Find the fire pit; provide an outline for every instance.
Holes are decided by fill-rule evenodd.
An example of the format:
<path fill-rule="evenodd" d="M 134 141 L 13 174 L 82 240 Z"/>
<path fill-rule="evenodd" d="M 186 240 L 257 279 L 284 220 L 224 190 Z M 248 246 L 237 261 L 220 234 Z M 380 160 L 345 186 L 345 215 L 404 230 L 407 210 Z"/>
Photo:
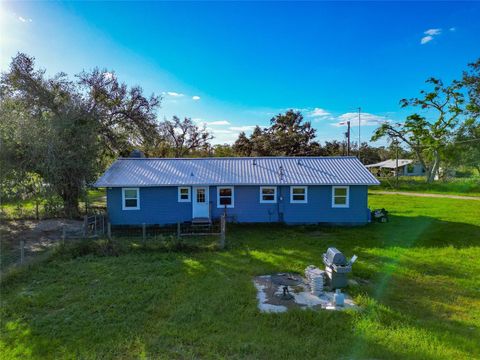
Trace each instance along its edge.
<path fill-rule="evenodd" d="M 276 274 L 271 276 L 271 282 L 274 284 L 282 287 L 282 294 L 276 294 L 280 299 L 285 300 L 291 300 L 295 298 L 290 292 L 288 286 L 297 286 L 301 284 L 302 280 L 299 276 L 283 273 L 279 273 L 281 274 Z"/>
<path fill-rule="evenodd" d="M 279 273 L 280 274 L 264 275 L 258 276 L 253 279 L 253 283 L 257 291 L 258 308 L 262 312 L 274 313 L 279 312 L 285 312 L 291 309 L 306 309 L 308 308 L 318 310 L 336 310 L 355 309 L 357 307 L 351 298 L 346 294 L 343 306 L 339 306 L 335 300 L 335 292 L 324 291 L 316 295 L 312 293 L 309 285 L 306 280 L 297 274 Z"/>

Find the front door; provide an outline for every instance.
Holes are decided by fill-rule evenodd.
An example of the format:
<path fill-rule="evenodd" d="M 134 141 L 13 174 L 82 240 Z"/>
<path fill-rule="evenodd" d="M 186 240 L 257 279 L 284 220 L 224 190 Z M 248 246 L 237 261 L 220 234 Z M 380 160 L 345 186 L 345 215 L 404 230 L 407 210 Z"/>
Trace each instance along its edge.
<path fill-rule="evenodd" d="M 193 211 L 192 218 L 209 218 L 209 187 L 193 187 L 193 205 L 192 207 Z"/>

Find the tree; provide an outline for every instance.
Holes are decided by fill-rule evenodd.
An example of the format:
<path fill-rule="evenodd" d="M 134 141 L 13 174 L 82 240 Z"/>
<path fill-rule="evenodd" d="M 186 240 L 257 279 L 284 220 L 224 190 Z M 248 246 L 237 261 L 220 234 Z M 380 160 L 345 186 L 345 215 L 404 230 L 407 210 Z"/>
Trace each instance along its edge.
<path fill-rule="evenodd" d="M 252 152 L 252 144 L 249 138 L 246 136 L 245 132 L 241 132 L 232 147 L 232 148 L 234 152 L 237 156 L 243 156 L 247 157 L 251 156 Z"/>
<path fill-rule="evenodd" d="M 159 126 L 158 136 L 166 140 L 171 147 L 174 157 L 183 157 L 187 155 L 191 155 L 197 152 L 208 152 L 210 146 L 209 141 L 214 138 L 207 131 L 205 126 L 201 128 L 194 124 L 190 118 L 186 118 L 182 121 L 177 116 L 173 116 L 172 120 L 164 120 Z"/>
<path fill-rule="evenodd" d="M 262 129 L 257 125 L 248 139 L 244 132 L 240 133 L 238 138 L 233 146 L 235 153 L 241 156 L 303 156 L 318 155 L 322 152 L 320 144 L 315 141 L 315 131 L 310 122 L 304 122 L 303 117 L 299 111 L 289 110 L 284 114 L 279 114 L 271 119 L 269 127 Z"/>
<path fill-rule="evenodd" d="M 9 162 L 13 169 L 39 174 L 62 199 L 66 216 L 75 217 L 79 214 L 78 203 L 86 185 L 94 179 L 107 163 L 106 154 L 114 155 L 123 152 L 138 143 L 155 128 L 154 108 L 158 105 L 158 100 L 153 94 L 149 101 L 143 96 L 141 89 L 136 87 L 129 90 L 124 84 L 119 84 L 112 73 L 95 70 L 91 73 L 82 73 L 77 81 L 70 81 L 65 73 L 60 73 L 52 77 L 47 77 L 44 69 L 36 70 L 33 57 L 20 53 L 11 61 L 10 70 L 2 75 L 0 83 L 2 128 L 10 126 L 10 130 L 0 132 L 1 140 L 14 155 Z M 14 135 L 8 136 L 9 131 Z"/>
<path fill-rule="evenodd" d="M 476 62 L 469 64 L 469 69 L 463 73 L 463 82 L 466 86 L 469 98 L 469 101 L 467 105 L 467 114 L 472 118 L 476 119 L 480 117 L 480 57 Z"/>
<path fill-rule="evenodd" d="M 301 156 L 311 155 L 312 145 L 314 142 L 316 134 L 316 130 L 312 127 L 310 122 L 303 122 L 304 119 L 300 112 L 290 109 L 284 114 L 279 114 L 271 119 L 271 126 L 267 130 L 272 146 L 274 155 L 296 156 L 300 155 Z"/>
<path fill-rule="evenodd" d="M 218 144 L 213 146 L 213 156 L 218 157 L 234 157 L 235 155 L 235 151 L 234 153 L 233 147 L 227 144 Z"/>
<path fill-rule="evenodd" d="M 253 131 L 250 137 L 251 151 L 251 156 L 271 156 L 275 155 L 276 151 L 273 141 L 268 129 L 262 129 L 258 126 L 256 126 Z"/>
<path fill-rule="evenodd" d="M 464 97 L 460 90 L 464 84 L 458 81 L 453 81 L 451 85 L 445 86 L 441 80 L 433 78 L 429 78 L 426 82 L 434 87 L 431 91 L 421 90 L 422 98 L 403 99 L 400 101 L 402 108 L 411 107 L 418 107 L 427 111 L 428 115 L 433 120 L 429 120 L 424 116 L 415 113 L 407 117 L 406 121 L 402 124 L 396 125 L 392 123 L 386 123 L 377 128 L 372 137 L 372 142 L 387 136 L 392 139 L 399 139 L 409 146 L 427 171 L 427 182 L 432 182 L 439 169 L 442 155 L 443 148 L 447 145 L 459 122 L 459 117 L 463 112 Z"/>
<path fill-rule="evenodd" d="M 160 104 L 161 98 L 153 94 L 148 98 L 143 95 L 142 87 L 136 86 L 128 88 L 126 84 L 119 82 L 115 73 L 97 68 L 90 72 L 83 72 L 78 75 L 80 89 L 84 90 L 88 94 L 85 98 L 86 112 L 94 118 L 97 125 L 102 151 L 107 154 L 115 157 L 119 155 L 127 156 L 133 148 L 140 147 L 142 144 L 155 141 L 156 125 L 156 110 Z"/>
<path fill-rule="evenodd" d="M 345 154 L 345 148 L 344 143 L 341 142 L 337 140 L 332 140 L 334 141 L 327 141 L 325 142 L 324 151 L 325 156 L 340 156 Z"/>
<path fill-rule="evenodd" d="M 462 164 L 465 167 L 472 167 L 476 169 L 479 175 L 480 173 L 480 121 L 473 118 L 469 118 L 461 125 L 455 135 L 454 140 L 445 150 L 447 160 L 451 164 L 457 167 Z"/>

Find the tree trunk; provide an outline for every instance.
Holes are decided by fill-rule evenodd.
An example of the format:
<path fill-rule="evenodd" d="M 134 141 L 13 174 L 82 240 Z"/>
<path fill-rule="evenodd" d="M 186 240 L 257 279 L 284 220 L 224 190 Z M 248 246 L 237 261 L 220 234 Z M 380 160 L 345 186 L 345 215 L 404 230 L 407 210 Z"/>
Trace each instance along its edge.
<path fill-rule="evenodd" d="M 61 195 L 63 200 L 65 216 L 68 218 L 76 218 L 80 217 L 79 204 L 79 199 L 80 189 L 76 186 L 72 184 L 66 184 L 64 190 Z"/>
<path fill-rule="evenodd" d="M 440 162 L 440 155 L 437 149 L 435 149 L 434 152 L 434 162 L 428 174 L 427 183 L 430 183 L 434 181 L 436 173 L 437 173 L 439 168 Z"/>
<path fill-rule="evenodd" d="M 39 220 L 39 200 L 37 197 L 35 200 L 35 216 L 36 220 Z"/>

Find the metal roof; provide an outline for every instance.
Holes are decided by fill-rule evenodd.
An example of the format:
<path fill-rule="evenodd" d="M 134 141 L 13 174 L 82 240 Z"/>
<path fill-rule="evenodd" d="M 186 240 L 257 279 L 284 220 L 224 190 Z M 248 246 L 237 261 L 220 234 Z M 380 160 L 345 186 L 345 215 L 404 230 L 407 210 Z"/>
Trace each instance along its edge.
<path fill-rule="evenodd" d="M 372 168 L 376 167 L 383 168 L 395 169 L 397 167 L 396 164 L 396 159 L 390 159 L 374 164 L 366 165 L 366 168 Z M 413 163 L 413 160 L 407 159 L 398 159 L 398 167 L 400 167 Z"/>
<path fill-rule="evenodd" d="M 378 185 L 378 181 L 356 157 L 251 157 L 247 158 L 121 158 L 114 162 L 111 166 L 93 186 L 100 187 L 127 187 L 131 186 L 140 187 L 163 186 L 198 185 Z"/>

